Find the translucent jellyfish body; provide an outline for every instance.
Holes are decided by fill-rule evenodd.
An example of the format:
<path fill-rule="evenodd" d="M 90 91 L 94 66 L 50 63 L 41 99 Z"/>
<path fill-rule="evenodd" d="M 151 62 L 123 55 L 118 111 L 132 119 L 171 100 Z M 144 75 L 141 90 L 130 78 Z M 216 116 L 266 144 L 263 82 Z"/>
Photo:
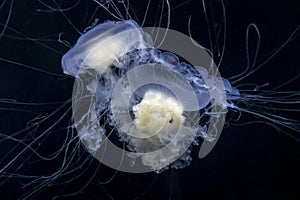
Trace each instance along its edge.
<path fill-rule="evenodd" d="M 169 166 L 177 168 L 181 168 L 189 164 L 191 160 L 190 152 L 192 144 L 196 144 L 198 136 L 211 141 L 215 138 L 207 133 L 208 122 L 200 125 L 200 110 L 208 106 L 213 98 L 215 103 L 225 110 L 227 106 L 222 78 L 209 75 L 206 69 L 192 66 L 179 60 L 175 54 L 168 52 L 161 52 L 154 47 L 150 36 L 139 27 L 136 22 L 129 20 L 118 22 L 109 21 L 95 27 L 80 37 L 75 46 L 64 55 L 62 61 L 62 67 L 65 73 L 77 77 L 73 93 L 73 109 L 75 124 L 82 142 L 95 157 L 103 142 L 107 141 L 106 137 L 109 132 L 109 127 L 116 132 L 120 140 L 126 143 L 129 150 L 128 156 L 132 159 L 140 158 L 143 165 L 148 167 L 152 170 L 158 171 Z M 227 80 L 225 85 L 228 92 L 231 86 Z"/>
<path fill-rule="evenodd" d="M 99 25 L 95 27 L 91 30 L 79 38 L 75 46 L 71 49 L 63 56 L 62 61 L 62 67 L 65 73 L 76 76 L 77 72 L 80 67 L 92 68 L 97 70 L 99 73 L 103 73 L 106 69 L 110 65 L 119 58 L 119 56 L 125 53 L 134 49 L 146 48 L 152 46 L 150 38 L 146 38 L 144 33 L 140 30 L 138 25 L 132 20 L 129 20 L 121 22 L 115 22 L 109 21 Z M 119 34 L 125 31 L 129 31 L 128 34 Z M 131 31 L 134 29 L 136 31 Z"/>
<path fill-rule="evenodd" d="M 219 121 L 224 122 L 227 107 L 240 110 L 232 101 L 243 99 L 242 95 L 225 79 L 221 77 L 213 70 L 198 66 L 193 66 L 184 62 L 180 62 L 178 57 L 174 53 L 160 51 L 155 47 L 149 34 L 132 20 L 117 22 L 109 21 L 96 26 L 80 37 L 75 45 L 63 56 L 62 67 L 65 73 L 76 77 L 73 93 L 73 114 L 75 125 L 82 143 L 91 154 L 102 162 L 119 170 L 131 172 L 160 171 L 169 167 L 182 168 L 190 164 L 192 159 L 190 155 L 192 146 L 197 144 L 200 137 L 204 140 L 199 153 L 200 158 L 206 155 L 201 149 L 208 148 L 209 142 L 214 143 L 219 136 L 218 132 L 224 125 L 218 126 Z M 111 134 L 116 134 L 121 142 L 125 142 L 127 150 L 118 147 L 108 140 Z M 278 124 L 291 126 L 290 122 Z M 276 122 L 276 118 L 265 118 Z M 109 154 L 109 158 L 105 159 L 105 154 Z M 258 113 L 251 112 L 261 117 Z M 262 97 L 257 96 L 258 100 Z"/>

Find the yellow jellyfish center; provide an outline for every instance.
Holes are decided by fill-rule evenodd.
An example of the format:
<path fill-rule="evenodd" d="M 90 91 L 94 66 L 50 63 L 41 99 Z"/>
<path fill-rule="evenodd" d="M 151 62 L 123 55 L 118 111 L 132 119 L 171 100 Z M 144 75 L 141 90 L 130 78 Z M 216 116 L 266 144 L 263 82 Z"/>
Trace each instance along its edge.
<path fill-rule="evenodd" d="M 134 123 L 138 131 L 142 134 L 146 134 L 152 136 L 161 133 L 176 133 L 176 131 L 183 123 L 185 119 L 182 115 L 183 111 L 182 105 L 173 97 L 167 95 L 161 92 L 157 91 L 150 90 L 145 93 L 143 98 L 141 102 L 133 107 L 133 111 L 135 116 L 135 120 Z"/>

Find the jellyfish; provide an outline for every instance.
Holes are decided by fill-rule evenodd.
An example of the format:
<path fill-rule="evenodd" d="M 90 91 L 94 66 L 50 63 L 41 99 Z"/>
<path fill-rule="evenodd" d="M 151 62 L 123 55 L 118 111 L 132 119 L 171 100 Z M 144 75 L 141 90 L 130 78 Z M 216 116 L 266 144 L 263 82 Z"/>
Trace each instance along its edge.
<path fill-rule="evenodd" d="M 271 7 L 264 2 L 246 1 L 241 6 L 238 2 L 216 1 L 173 1 L 163 0 L 137 1 L 94 0 L 90 1 L 50 1 L 42 0 L 33 2 L 6 0 L 1 3 L 0 32 L 1 93 L 0 102 L 0 199 L 39 199 L 43 198 L 62 199 L 134 199 L 152 198 L 160 199 L 185 198 L 196 195 L 211 198 L 243 199 L 250 189 L 253 198 L 292 197 L 299 191 L 292 183 L 300 178 L 296 173 L 299 167 L 299 73 L 296 68 L 298 62 L 299 24 L 297 20 L 297 4 L 274 1 Z M 282 185 L 282 178 L 286 184 Z"/>
<path fill-rule="evenodd" d="M 109 125 L 116 130 L 120 141 L 126 143 L 129 150 L 126 156 L 136 159 L 141 158 L 140 163 L 152 170 L 159 172 L 169 167 L 178 169 L 189 165 L 192 159 L 190 155 L 192 145 L 198 143 L 198 138 L 203 138 L 205 142 L 199 152 L 199 158 L 203 158 L 212 148 L 216 142 L 224 123 L 224 115 L 228 112 L 228 108 L 250 113 L 286 127 L 299 131 L 299 124 L 295 121 L 254 111 L 240 107 L 237 102 L 243 102 L 248 101 L 250 95 L 240 93 L 238 89 L 232 86 L 228 80 L 219 76 L 218 71 L 211 60 L 206 67 L 192 65 L 185 62 L 180 62 L 178 57 L 172 52 L 157 50 L 150 35 L 154 31 L 157 39 L 161 34 L 163 39 L 160 43 L 160 48 L 166 49 L 169 41 L 173 44 L 175 40 L 182 46 L 186 45 L 190 49 L 189 53 L 195 50 L 187 44 L 189 37 L 185 40 L 180 38 L 179 34 L 169 29 L 162 30 L 151 28 L 148 35 L 147 28 L 143 29 L 133 19 L 123 21 L 107 21 L 96 26 L 80 37 L 76 43 L 62 58 L 62 68 L 64 73 L 76 77 L 75 85 L 73 91 L 73 112 L 75 123 L 80 139 L 86 146 L 88 151 L 101 161 L 109 165 L 111 161 L 103 160 L 100 148 L 102 142 L 107 140 L 105 135 Z M 117 169 L 132 172 L 144 172 L 144 168 L 132 166 L 130 161 L 123 158 L 122 165 Z M 279 101 L 262 95 L 254 95 L 253 98 L 257 101 Z M 199 51 L 199 57 L 206 61 L 208 56 Z M 210 117 L 212 119 L 200 123 L 201 118 Z"/>

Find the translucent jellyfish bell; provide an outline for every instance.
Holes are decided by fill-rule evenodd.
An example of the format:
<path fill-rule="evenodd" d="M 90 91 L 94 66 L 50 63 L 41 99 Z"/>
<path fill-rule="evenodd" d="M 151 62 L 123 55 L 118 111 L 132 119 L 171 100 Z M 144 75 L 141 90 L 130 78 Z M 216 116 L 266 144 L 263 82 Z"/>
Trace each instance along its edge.
<path fill-rule="evenodd" d="M 193 91 L 192 87 L 188 85 L 186 80 L 176 72 L 160 65 L 141 65 L 129 71 L 117 81 L 111 100 L 111 117 L 118 130 L 118 134 L 121 140 L 126 142 L 129 148 L 138 154 L 141 158 L 144 165 L 149 166 L 155 170 L 159 170 L 174 162 L 186 152 L 195 138 L 200 116 L 197 112 L 187 112 L 198 104 L 197 100 L 197 96 Z M 130 106 L 130 98 L 134 92 L 139 90 L 145 83 L 150 84 L 143 90 L 144 94 L 141 97 L 141 101 L 137 101 L 133 106 Z M 134 117 L 130 116 L 130 107 L 132 110 Z M 160 84 L 163 87 L 158 87 L 152 83 Z M 189 153 L 187 153 L 185 158 L 190 159 Z M 179 165 L 182 167 L 185 165 Z"/>
<path fill-rule="evenodd" d="M 104 23 L 98 25 L 93 28 L 81 36 L 78 40 L 74 47 L 69 50 L 62 58 L 61 65 L 65 73 L 74 76 L 76 76 L 80 67 L 96 69 L 101 75 L 106 69 L 109 66 L 117 60 L 119 56 L 132 50 L 153 47 L 152 41 L 150 37 L 144 32 L 140 28 L 134 20 L 129 20 L 116 22 L 114 21 L 108 21 Z"/>

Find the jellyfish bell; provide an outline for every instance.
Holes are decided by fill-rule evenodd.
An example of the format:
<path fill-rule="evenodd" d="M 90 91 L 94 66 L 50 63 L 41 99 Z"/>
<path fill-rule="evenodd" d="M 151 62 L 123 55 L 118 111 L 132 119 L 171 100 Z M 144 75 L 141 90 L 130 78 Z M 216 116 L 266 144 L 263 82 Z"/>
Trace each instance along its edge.
<path fill-rule="evenodd" d="M 106 68 L 112 64 L 123 54 L 134 49 L 146 48 L 147 47 L 152 47 L 151 39 L 143 32 L 141 30 L 135 21 L 131 20 L 117 21 L 107 21 L 94 27 L 90 30 L 82 35 L 77 41 L 73 48 L 72 48 L 62 57 L 61 66 L 64 72 L 65 73 L 73 76 L 77 75 L 78 71 L 81 67 L 88 68 L 92 68 L 96 70 L 101 74 L 106 70 Z"/>
<path fill-rule="evenodd" d="M 189 111 L 189 105 L 192 103 L 197 104 L 197 97 L 190 86 L 189 88 L 184 78 L 179 76 L 177 72 L 171 71 L 163 66 L 155 64 L 156 65 L 141 65 L 129 71 L 119 79 L 114 89 L 111 99 L 111 116 L 115 126 L 117 127 L 120 139 L 128 144 L 129 148 L 136 152 L 136 156 L 140 156 L 143 163 L 155 170 L 159 170 L 169 165 L 181 157 L 189 148 L 195 138 L 199 116 L 197 113 Z M 138 91 L 138 99 L 131 103 L 131 97 L 134 91 Z M 146 84 L 146 89 L 142 88 L 142 92 L 138 90 Z M 128 80 L 128 84 L 123 84 L 125 80 Z M 186 159 L 190 159 L 190 155 L 186 155 Z M 132 109 L 133 115 L 130 115 L 130 109 Z M 156 86 L 158 83 L 159 87 Z M 186 94 L 187 96 L 181 95 Z"/>

